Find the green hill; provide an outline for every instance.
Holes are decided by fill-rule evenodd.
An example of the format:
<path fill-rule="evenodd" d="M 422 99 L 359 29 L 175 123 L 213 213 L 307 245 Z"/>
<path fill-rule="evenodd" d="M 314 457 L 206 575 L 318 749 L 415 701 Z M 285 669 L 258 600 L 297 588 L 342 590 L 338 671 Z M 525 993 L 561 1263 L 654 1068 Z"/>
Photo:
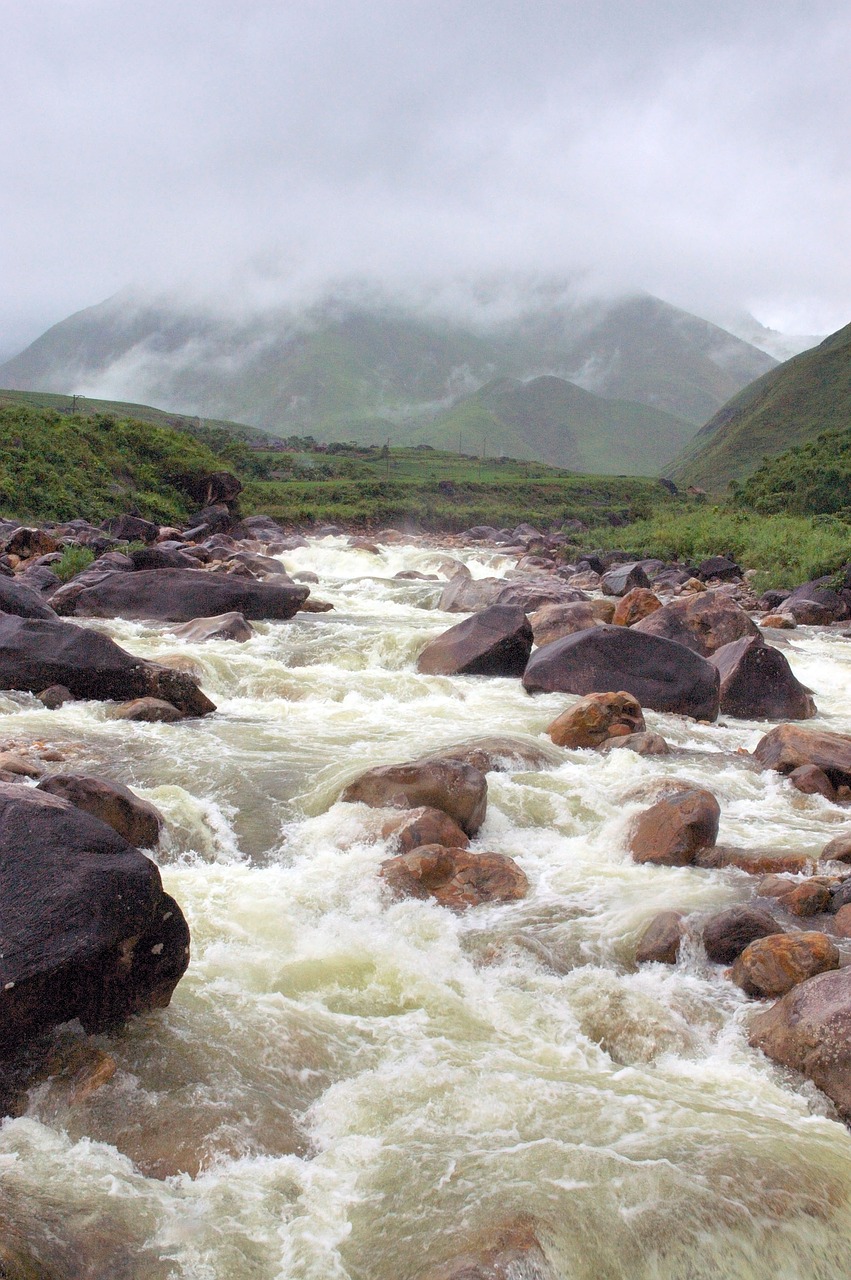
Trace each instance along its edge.
<path fill-rule="evenodd" d="M 715 493 L 725 490 L 731 481 L 742 481 L 757 469 L 764 458 L 771 458 L 793 446 L 808 443 L 827 430 L 840 430 L 851 426 L 851 324 L 829 337 L 820 345 L 797 356 L 756 380 L 711 418 L 667 471 L 676 484 L 693 484 Z"/>
<path fill-rule="evenodd" d="M 635 402 L 658 415 L 665 441 L 658 458 L 668 457 L 667 436 L 678 431 L 670 417 L 698 425 L 748 382 L 774 366 L 772 358 L 721 329 L 651 297 L 568 303 L 552 289 L 529 292 L 523 314 L 488 319 L 426 313 L 399 302 L 329 298 L 311 308 L 268 311 L 251 317 L 214 315 L 179 301 L 122 295 L 63 320 L 0 369 L 0 383 L 16 388 L 66 392 L 171 405 L 185 415 L 247 423 L 275 435 L 308 434 L 319 440 L 406 444 L 426 439 L 426 431 L 459 403 L 496 380 L 508 378 L 527 385 L 542 377 L 558 378 L 602 399 Z M 522 414 L 496 425 L 473 408 L 476 422 L 503 435 L 485 442 L 487 450 L 540 457 Z M 652 420 L 620 405 L 610 415 L 618 425 L 619 442 L 636 459 L 644 454 Z"/>

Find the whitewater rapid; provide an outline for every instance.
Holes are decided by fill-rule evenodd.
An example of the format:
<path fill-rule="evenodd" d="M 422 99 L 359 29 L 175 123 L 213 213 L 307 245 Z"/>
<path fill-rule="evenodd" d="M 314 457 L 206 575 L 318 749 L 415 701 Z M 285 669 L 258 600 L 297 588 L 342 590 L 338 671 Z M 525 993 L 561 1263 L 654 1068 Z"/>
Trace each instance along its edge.
<path fill-rule="evenodd" d="M 473 737 L 508 734 L 532 741 L 572 699 L 565 695 L 527 696 L 517 680 L 418 675 L 413 664 L 423 644 L 459 618 L 436 611 L 441 582 L 393 579 L 403 569 L 448 576 L 448 553 L 395 543 L 372 554 L 330 537 L 279 557 L 290 572 L 317 574 L 312 592 L 335 610 L 263 625 L 248 643 L 181 643 L 164 624 L 96 623 L 136 655 L 191 665 L 220 710 L 208 719 L 168 725 L 116 722 L 102 703 L 70 703 L 50 713 L 28 694 L 0 695 L 5 740 L 48 742 L 66 754 L 61 767 L 124 781 L 160 808 L 168 828 L 155 857 L 192 930 L 192 962 L 170 1005 L 94 1042 L 119 1063 L 114 1078 L 83 1102 L 72 1103 L 56 1081 L 36 1086 L 25 1113 L 0 1127 L 0 1218 L 40 1245 L 58 1276 L 107 1280 L 410 1280 L 519 1214 L 533 1219 L 555 1274 L 564 1280 L 845 1279 L 851 1247 L 851 1138 L 818 1090 L 771 1064 L 746 1044 L 750 1002 L 690 943 L 676 967 L 632 965 L 636 938 L 659 909 L 707 912 L 752 896 L 753 882 L 741 872 L 635 866 L 623 850 L 624 830 L 652 784 L 662 777 L 690 778 L 715 792 L 722 807 L 720 842 L 815 854 L 847 824 L 842 809 L 752 768 L 747 756 L 768 726 L 726 719 L 717 727 L 647 712 L 647 725 L 684 750 L 666 758 L 565 750 L 552 770 L 489 774 L 488 818 L 473 847 L 511 854 L 532 883 L 527 900 L 454 914 L 423 900 L 388 903 L 376 871 L 389 852 L 378 813 L 336 801 L 344 785 L 369 765 L 403 761 Z M 781 641 L 797 677 L 815 691 L 819 726 L 851 733 L 851 640 L 802 628 Z M 506 573 L 515 563 L 498 553 L 456 552 L 476 577 Z"/>

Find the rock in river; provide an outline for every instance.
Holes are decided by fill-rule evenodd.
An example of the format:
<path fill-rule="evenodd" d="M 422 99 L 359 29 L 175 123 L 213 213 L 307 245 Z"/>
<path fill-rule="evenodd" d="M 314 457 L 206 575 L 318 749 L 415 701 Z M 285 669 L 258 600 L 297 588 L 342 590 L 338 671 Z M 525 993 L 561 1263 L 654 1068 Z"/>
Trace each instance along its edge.
<path fill-rule="evenodd" d="M 710 656 L 709 661 L 718 669 L 720 678 L 720 709 L 723 714 L 749 719 L 801 720 L 813 717 L 817 711 L 810 693 L 795 677 L 784 654 L 765 643 L 760 636 L 747 636 L 720 647 Z"/>
<path fill-rule="evenodd" d="M 669 866 L 683 866 L 691 864 L 699 851 L 715 844 L 719 827 L 720 807 L 714 796 L 708 791 L 696 788 L 683 790 L 660 800 L 635 818 L 631 826 L 628 838 L 628 846 L 634 860 L 639 863 L 652 863 Z"/>
<path fill-rule="evenodd" d="M 759 629 L 746 612 L 726 595 L 718 591 L 709 591 L 705 593 L 685 596 L 662 607 L 635 624 L 634 630 L 675 641 L 706 658 L 724 645 L 747 636 L 759 636 Z"/>
<path fill-rule="evenodd" d="M 138 848 L 150 848 L 158 843 L 163 822 L 162 816 L 153 805 L 137 796 L 126 786 L 96 776 L 60 773 L 44 779 L 38 785 L 38 789 L 67 801 L 109 825 L 132 845 Z"/>
<path fill-rule="evenodd" d="M 395 895 L 403 897 L 433 898 L 442 905 L 458 910 L 494 901 L 510 901 L 524 898 L 528 891 L 528 880 L 516 862 L 506 855 L 490 852 L 479 853 L 433 844 L 419 847 L 382 863 L 380 873 Z"/>
<path fill-rule="evenodd" d="M 163 891 L 158 867 L 107 825 L 65 800 L 34 789 L 0 783 L 0 934 L 4 941 L 0 961 L 0 1053 L 22 1046 L 34 1032 L 78 1017 L 88 1031 L 104 1030 L 143 1010 L 168 1005 L 173 990 L 188 964 L 189 932 L 178 905 Z"/>
<path fill-rule="evenodd" d="M 823 771 L 834 786 L 851 783 L 851 736 L 826 731 L 807 729 L 791 724 L 782 724 L 772 730 L 760 740 L 754 751 L 754 758 L 765 768 L 773 769 L 783 774 L 790 774 L 802 766 L 812 765 Z"/>
<path fill-rule="evenodd" d="M 150 696 L 170 702 L 187 716 L 203 716 L 215 710 L 215 705 L 202 693 L 194 676 L 131 656 L 108 637 L 75 624 L 55 619 L 26 619 L 0 613 L 0 688 L 38 692 L 51 685 L 62 685 L 79 699 L 119 700 Z M 138 575 L 123 575 L 129 579 Z"/>
<path fill-rule="evenodd" d="M 487 782 L 484 774 L 472 766 L 456 760 L 432 757 L 404 764 L 375 767 L 358 776 L 342 793 L 342 801 L 363 803 L 373 807 L 416 808 L 422 806 L 438 808 L 454 819 L 469 836 L 474 836 L 484 821 L 487 803 Z"/>
<path fill-rule="evenodd" d="M 533 641 L 531 626 L 522 608 L 504 605 L 493 605 L 452 627 L 428 643 L 417 658 L 417 671 L 427 674 L 459 674 L 512 677 L 522 676 L 530 654 Z"/>
<path fill-rule="evenodd" d="M 183 622 L 237 611 L 249 620 L 290 618 L 299 610 L 309 594 L 309 587 L 265 581 L 225 573 L 209 572 L 199 569 L 140 570 L 131 574 L 120 572 L 108 573 L 76 594 L 55 598 L 57 612 L 66 615 L 109 618 L 115 617 Z"/>
<path fill-rule="evenodd" d="M 522 679 L 527 692 L 563 692 L 586 694 L 621 689 L 633 695 L 643 707 L 658 711 L 679 712 L 699 719 L 714 720 L 719 712 L 719 674 L 707 661 L 684 646 L 654 635 L 640 633 L 637 626 L 629 628 L 611 625 L 604 625 L 570 635 L 544 646 L 533 653 Z"/>

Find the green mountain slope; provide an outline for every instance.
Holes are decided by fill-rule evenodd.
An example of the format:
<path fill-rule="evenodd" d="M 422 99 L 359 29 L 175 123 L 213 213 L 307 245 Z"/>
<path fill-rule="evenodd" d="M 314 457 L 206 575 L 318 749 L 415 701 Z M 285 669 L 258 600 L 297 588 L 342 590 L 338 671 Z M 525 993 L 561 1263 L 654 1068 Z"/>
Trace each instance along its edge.
<path fill-rule="evenodd" d="M 576 303 L 553 300 L 552 293 L 529 296 L 524 314 L 488 321 L 426 315 L 400 303 L 333 299 L 300 311 L 280 309 L 249 317 L 215 316 L 182 303 L 121 295 L 60 322 L 0 370 L 0 385 L 169 404 L 184 414 L 245 422 L 277 435 L 310 434 L 323 441 L 403 442 L 438 420 L 458 402 L 496 379 L 512 378 L 524 383 L 551 375 L 608 399 L 634 401 L 654 411 L 699 424 L 742 386 L 774 366 L 772 358 L 711 324 L 650 297 Z M 516 456 L 539 456 L 519 419 L 509 451 Z M 625 431 L 632 431 L 627 410 L 612 410 Z M 639 416 L 634 424 L 644 444 L 648 423 Z"/>
<path fill-rule="evenodd" d="M 606 399 L 555 376 L 542 376 L 523 383 L 513 380 L 499 380 L 462 399 L 432 423 L 413 434 L 411 439 L 441 448 L 464 448 L 469 452 L 537 458 L 556 466 L 604 474 L 657 474 L 693 434 L 693 425 L 660 410 L 628 401 Z"/>
<path fill-rule="evenodd" d="M 806 443 L 825 431 L 851 426 L 851 324 L 829 337 L 820 345 L 797 356 L 763 376 L 727 403 L 698 433 L 668 471 L 677 484 L 694 484 L 712 492 L 722 492 L 732 480 L 740 481 L 755 471 L 765 457 L 772 457 L 796 445 Z"/>

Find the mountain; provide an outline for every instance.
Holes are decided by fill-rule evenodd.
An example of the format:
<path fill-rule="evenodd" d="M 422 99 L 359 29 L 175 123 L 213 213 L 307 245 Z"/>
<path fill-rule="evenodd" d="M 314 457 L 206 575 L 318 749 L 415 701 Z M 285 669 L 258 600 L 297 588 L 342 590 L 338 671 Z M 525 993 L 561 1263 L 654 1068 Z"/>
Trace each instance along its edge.
<path fill-rule="evenodd" d="M 594 302 L 567 300 L 551 291 L 533 293 L 509 316 L 470 310 L 441 314 L 391 300 L 338 295 L 306 308 L 280 308 L 253 315 L 225 316 L 187 303 L 122 294 L 60 322 L 0 369 L 0 386 L 165 404 L 183 414 L 246 422 L 276 435 L 311 434 L 318 439 L 409 442 L 433 425 L 443 431 L 444 416 L 486 386 L 504 378 L 526 383 L 550 376 L 606 400 L 636 402 L 645 412 L 614 406 L 608 412 L 612 432 L 636 430 L 624 449 L 646 470 L 644 444 L 654 433 L 677 449 L 689 431 L 671 422 L 675 418 L 696 428 L 742 387 L 774 366 L 772 358 L 716 326 L 646 295 Z M 527 412 L 503 420 L 519 437 L 511 449 L 529 454 L 534 440 L 553 434 L 547 404 L 541 421 L 532 422 Z M 603 450 L 613 471 L 627 469 Z M 495 441 L 484 443 L 490 452 L 503 449 Z M 666 443 L 653 457 L 671 456 Z M 538 392 L 526 396 L 527 410 Z"/>
<path fill-rule="evenodd" d="M 560 467 L 584 472 L 630 474 L 657 474 L 693 434 L 693 425 L 665 412 L 635 402 L 605 398 L 550 374 L 526 381 L 498 379 L 459 401 L 432 422 L 413 431 L 410 440 L 437 448 L 541 460 Z"/>
<path fill-rule="evenodd" d="M 720 323 L 727 330 L 751 345 L 771 355 L 775 360 L 783 362 L 822 343 L 827 335 L 795 335 L 784 333 L 766 326 L 749 313 L 738 313 L 723 318 Z"/>
<path fill-rule="evenodd" d="M 693 484 L 712 492 L 722 492 L 732 480 L 741 481 L 757 469 L 764 459 L 784 452 L 791 447 L 809 442 L 824 432 L 851 426 L 851 324 L 824 340 L 819 346 L 804 352 L 766 374 L 735 396 L 707 422 L 666 472 L 679 484 Z"/>

